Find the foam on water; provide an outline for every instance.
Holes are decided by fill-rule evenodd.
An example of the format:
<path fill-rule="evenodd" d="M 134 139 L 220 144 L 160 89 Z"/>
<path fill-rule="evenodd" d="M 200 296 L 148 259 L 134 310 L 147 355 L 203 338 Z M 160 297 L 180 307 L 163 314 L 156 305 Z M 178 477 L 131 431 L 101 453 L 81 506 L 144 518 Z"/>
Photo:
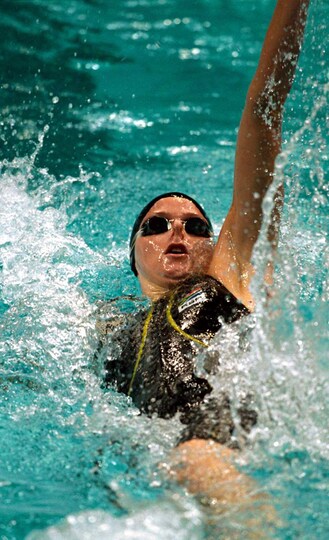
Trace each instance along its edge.
<path fill-rule="evenodd" d="M 266 255 L 268 248 L 264 229 L 255 250 L 254 256 L 258 273 L 254 282 L 254 292 L 260 306 L 256 328 L 253 334 L 253 353 L 257 358 L 256 366 L 262 391 L 263 406 L 267 411 L 268 422 L 272 417 L 269 450 L 274 447 L 281 450 L 288 445 L 328 459 L 328 448 L 325 442 L 329 437 L 325 418 L 327 414 L 328 376 L 323 370 L 324 351 L 328 348 L 328 319 L 326 314 L 328 303 L 328 223 L 327 206 L 328 187 L 324 179 L 325 166 L 328 159 L 328 148 L 323 136 L 325 132 L 325 112 L 327 108 L 328 85 L 324 85 L 309 116 L 300 128 L 285 145 L 277 163 L 276 179 L 264 203 L 265 218 L 269 218 L 274 191 L 281 182 L 285 183 L 287 193 L 282 222 L 282 231 L 278 255 L 275 261 L 276 267 L 274 298 L 267 306 L 261 300 L 260 294 L 263 290 L 261 283 L 267 259 Z M 282 405 L 282 398 L 289 402 L 289 413 Z M 305 150 L 305 140 L 308 144 Z"/>
<path fill-rule="evenodd" d="M 102 511 L 87 512 L 68 517 L 59 527 L 51 527 L 46 531 L 40 533 L 36 532 L 29 534 L 26 540 L 68 540 L 77 539 L 92 540 L 96 538 L 100 540 L 120 540 L 124 538 L 128 540 L 169 540 L 198 540 L 203 537 L 202 517 L 196 506 L 191 503 L 179 504 L 169 501 L 163 501 L 155 505 L 149 504 L 148 507 L 131 513 L 128 517 L 116 518 Z"/>
<path fill-rule="evenodd" d="M 117 262 L 120 252 L 109 259 L 91 250 L 83 240 L 66 232 L 67 219 L 64 210 L 50 207 L 41 208 L 45 198 L 29 195 L 26 190 L 27 176 L 32 169 L 30 160 L 16 160 L 12 163 L 5 163 L 2 179 L 0 224 L 1 230 L 0 256 L 2 265 L 1 280 L 2 299 L 1 344 L 1 365 L 0 378 L 3 397 L 1 405 L 1 427 L 8 435 L 2 442 L 2 458 L 1 475 L 8 493 L 4 523 L 17 513 L 19 506 L 13 485 L 18 483 L 23 515 L 40 508 L 40 497 L 47 501 L 43 514 L 52 516 L 78 510 L 89 505 L 112 507 L 114 513 L 121 513 L 133 505 L 134 496 L 139 499 L 155 497 L 162 483 L 157 466 L 173 443 L 176 432 L 175 426 L 166 430 L 165 437 L 161 431 L 161 421 L 151 422 L 147 417 L 141 417 L 126 397 L 101 390 L 102 365 L 95 359 L 98 337 L 95 327 L 97 306 L 90 303 L 81 286 L 80 274 L 87 269 L 100 272 Z M 67 504 L 60 495 L 61 491 L 72 501 Z M 13 444 L 16 450 L 13 457 L 11 450 Z M 24 518 L 19 525 L 24 529 Z M 35 497 L 29 492 L 35 489 Z"/>

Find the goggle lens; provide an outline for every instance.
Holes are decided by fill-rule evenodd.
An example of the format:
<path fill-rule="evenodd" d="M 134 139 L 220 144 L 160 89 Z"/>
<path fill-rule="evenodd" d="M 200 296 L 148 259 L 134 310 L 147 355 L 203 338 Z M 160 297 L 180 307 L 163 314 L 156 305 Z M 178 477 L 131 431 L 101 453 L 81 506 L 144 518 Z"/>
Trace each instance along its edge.
<path fill-rule="evenodd" d="M 155 216 L 148 219 L 142 226 L 140 230 L 142 236 L 148 236 L 152 235 L 163 234 L 172 228 L 171 222 L 175 220 L 170 220 L 164 217 Z M 198 217 L 192 217 L 182 221 L 185 229 L 186 233 L 191 235 L 208 238 L 212 236 L 212 232 L 211 228 L 207 222 Z"/>
<path fill-rule="evenodd" d="M 210 237 L 212 236 L 212 232 L 209 226 L 209 224 L 200 218 L 194 217 L 196 218 L 192 217 L 185 221 L 185 231 L 189 234 L 196 236 L 205 237 Z"/>

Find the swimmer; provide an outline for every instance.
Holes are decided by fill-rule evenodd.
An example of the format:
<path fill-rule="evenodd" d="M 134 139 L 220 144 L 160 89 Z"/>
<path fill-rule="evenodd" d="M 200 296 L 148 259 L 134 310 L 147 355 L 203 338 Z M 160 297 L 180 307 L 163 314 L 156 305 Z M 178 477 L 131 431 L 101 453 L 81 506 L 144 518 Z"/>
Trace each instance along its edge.
<path fill-rule="evenodd" d="M 252 488 L 249 480 L 239 473 L 232 461 L 240 442 L 234 438 L 234 426 L 229 399 L 225 394 L 214 397 L 208 380 L 195 374 L 193 359 L 199 351 L 206 350 L 215 334 L 219 336 L 223 323 L 230 324 L 254 311 L 254 301 L 249 287 L 255 271 L 250 258 L 262 224 L 262 203 L 275 174 L 275 161 L 281 147 L 281 129 L 284 105 L 292 84 L 305 28 L 309 0 L 278 0 L 265 40 L 256 72 L 249 88 L 238 134 L 235 165 L 233 201 L 216 244 L 210 219 L 197 201 L 184 193 L 170 192 L 156 197 L 141 211 L 134 224 L 130 241 L 130 261 L 132 270 L 137 277 L 143 294 L 151 300 L 151 308 L 140 312 L 116 334 L 121 352 L 119 359 L 109 358 L 105 365 L 107 384 L 116 383 L 118 390 L 127 393 L 141 411 L 167 418 L 179 413 L 182 424 L 182 434 L 174 453 L 172 471 L 176 479 L 192 493 L 210 501 L 217 501 L 223 505 L 247 498 Z M 272 249 L 276 249 L 283 189 L 280 185 L 275 196 L 268 236 Z M 247 434 L 258 419 L 247 399 L 238 410 L 242 431 Z M 269 263 L 265 282 L 271 285 L 271 267 Z"/>

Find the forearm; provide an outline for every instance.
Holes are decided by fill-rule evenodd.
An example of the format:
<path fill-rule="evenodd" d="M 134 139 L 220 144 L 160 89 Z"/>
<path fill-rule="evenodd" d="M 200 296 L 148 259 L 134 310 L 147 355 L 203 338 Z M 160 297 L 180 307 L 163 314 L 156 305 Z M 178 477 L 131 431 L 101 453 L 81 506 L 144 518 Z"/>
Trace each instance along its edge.
<path fill-rule="evenodd" d="M 236 223 L 236 228 L 241 237 L 239 241 L 248 260 L 261 227 L 262 219 L 262 204 L 263 198 L 272 181 L 275 167 L 275 160 L 281 148 L 281 130 L 283 107 L 292 84 L 303 39 L 309 0 L 278 0 L 263 46 L 257 70 L 249 89 L 239 131 L 235 166 L 234 205 L 237 214 Z M 276 205 L 277 209 L 274 214 L 274 225 L 269 232 L 269 239 L 274 246 L 279 222 L 280 204 Z M 244 234 L 244 230 L 248 230 L 247 240 Z M 259 197 L 254 197 L 255 192 Z"/>
<path fill-rule="evenodd" d="M 303 38 L 307 15 L 309 0 L 278 0 L 263 46 L 257 70 L 249 89 L 247 98 L 251 103 L 257 116 L 262 116 L 265 121 L 272 119 L 280 120 L 283 106 L 292 85 Z"/>

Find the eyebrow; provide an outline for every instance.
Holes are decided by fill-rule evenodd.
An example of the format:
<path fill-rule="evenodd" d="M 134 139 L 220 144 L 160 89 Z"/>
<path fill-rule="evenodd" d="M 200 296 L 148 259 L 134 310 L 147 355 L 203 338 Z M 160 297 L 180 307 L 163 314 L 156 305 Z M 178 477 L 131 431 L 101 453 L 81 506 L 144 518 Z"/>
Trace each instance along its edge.
<path fill-rule="evenodd" d="M 155 211 L 152 215 L 149 216 L 142 222 L 146 223 L 145 222 L 152 217 L 164 217 L 168 219 L 179 219 L 184 220 L 193 217 L 197 217 L 201 219 L 207 224 L 207 220 L 203 217 L 205 216 L 200 215 L 197 213 L 188 212 L 181 214 L 183 215 L 177 216 L 173 215 L 170 211 Z"/>

